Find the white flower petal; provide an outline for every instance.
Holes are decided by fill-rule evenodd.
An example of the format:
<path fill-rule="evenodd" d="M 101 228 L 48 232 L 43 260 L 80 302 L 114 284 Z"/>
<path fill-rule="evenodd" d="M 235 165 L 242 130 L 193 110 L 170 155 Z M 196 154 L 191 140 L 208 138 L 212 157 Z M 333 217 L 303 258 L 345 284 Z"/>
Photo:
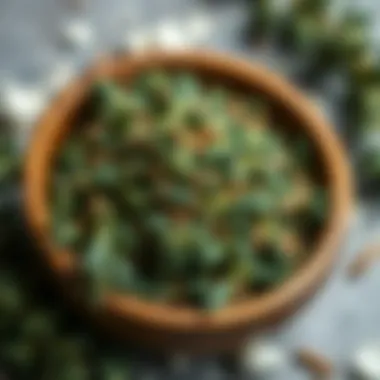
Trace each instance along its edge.
<path fill-rule="evenodd" d="M 75 47 L 83 48 L 90 45 L 94 42 L 94 31 L 92 26 L 84 19 L 79 18 L 77 19 L 72 19 L 68 20 L 62 25 L 61 30 L 61 34 L 65 42 L 69 45 Z"/>
<path fill-rule="evenodd" d="M 170 49 L 180 49 L 186 47 L 187 44 L 185 35 L 180 25 L 171 21 L 167 21 L 169 22 L 164 22 L 158 26 L 157 31 L 156 29 L 155 39 L 158 45 L 163 48 Z"/>
<path fill-rule="evenodd" d="M 284 365 L 285 361 L 285 355 L 282 349 L 278 346 L 270 342 L 258 341 L 253 341 L 247 344 L 241 358 L 241 363 L 244 369 L 250 373 L 261 376 L 269 374 L 274 372 Z"/>
<path fill-rule="evenodd" d="M 127 32 L 126 38 L 124 46 L 128 49 L 129 49 L 134 52 L 143 50 L 147 48 L 153 44 L 154 43 L 154 39 L 152 34 L 149 30 L 141 29 L 137 29 L 139 30 L 134 30 Z"/>
<path fill-rule="evenodd" d="M 23 87 L 15 83 L 9 82 L 2 86 L 0 96 L 0 111 L 12 121 L 19 125 L 23 125 L 33 123 L 42 111 L 46 103 L 43 91 L 36 88 L 29 88 Z"/>
<path fill-rule="evenodd" d="M 53 95 L 67 84 L 74 76 L 76 71 L 74 67 L 71 63 L 66 62 L 62 62 L 57 65 L 52 71 L 46 80 L 45 88 L 49 95 Z"/>
<path fill-rule="evenodd" d="M 205 14 L 201 13 L 196 13 L 190 17 L 188 21 L 185 23 L 183 28 L 185 36 L 191 41 L 198 43 L 203 41 L 208 38 L 211 34 L 213 29 L 214 24 L 212 18 Z"/>
<path fill-rule="evenodd" d="M 376 380 L 380 379 L 380 346 L 372 345 L 359 348 L 355 354 L 352 365 L 354 373 L 362 379 L 365 380 Z"/>

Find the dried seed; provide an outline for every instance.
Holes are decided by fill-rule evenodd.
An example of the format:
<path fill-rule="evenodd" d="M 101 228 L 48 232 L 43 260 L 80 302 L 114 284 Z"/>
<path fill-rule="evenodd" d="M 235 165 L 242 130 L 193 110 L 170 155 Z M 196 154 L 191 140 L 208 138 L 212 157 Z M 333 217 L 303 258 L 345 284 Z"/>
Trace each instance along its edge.
<path fill-rule="evenodd" d="M 299 364 L 309 371 L 312 375 L 321 380 L 325 379 L 327 380 L 332 379 L 334 369 L 331 361 L 329 358 L 325 357 L 317 352 L 310 349 L 304 349 L 298 350 L 297 356 L 297 360 Z"/>
<path fill-rule="evenodd" d="M 353 278 L 357 278 L 363 275 L 380 257 L 380 246 L 376 244 L 365 248 L 361 251 L 351 263 L 348 268 L 348 273 L 349 277 Z"/>

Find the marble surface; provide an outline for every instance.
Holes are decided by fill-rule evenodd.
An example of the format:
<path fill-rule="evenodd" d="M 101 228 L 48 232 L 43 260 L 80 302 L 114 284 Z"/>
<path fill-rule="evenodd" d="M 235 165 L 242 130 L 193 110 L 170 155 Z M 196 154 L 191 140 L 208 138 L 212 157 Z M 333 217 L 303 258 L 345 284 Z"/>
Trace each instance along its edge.
<path fill-rule="evenodd" d="M 245 18 L 244 3 L 237 1 L 153 0 L 105 0 L 82 1 L 85 7 L 81 9 L 79 0 L 0 0 L 0 85 L 5 82 L 13 81 L 38 91 L 46 97 L 48 83 L 60 67 L 63 72 L 75 73 L 93 57 L 101 53 L 128 45 L 129 36 L 137 31 L 153 30 L 164 23 L 173 22 L 181 28 L 193 17 L 203 16 L 210 21 L 207 33 L 193 44 L 234 53 L 250 60 L 258 60 L 287 75 L 289 71 L 289 62 L 270 51 L 256 51 L 242 42 L 241 33 Z M 380 287 L 380 266 L 374 266 L 365 277 L 351 282 L 347 277 L 347 265 L 363 246 L 377 239 L 380 228 L 380 217 L 376 205 L 361 201 L 354 211 L 350 230 L 341 247 L 337 264 L 331 276 L 315 297 L 293 317 L 266 338 L 274 341 L 290 356 L 285 367 L 269 378 L 275 380 L 301 380 L 311 378 L 293 363 L 292 354 L 297 348 L 305 346 L 314 348 L 334 360 L 337 370 L 334 380 L 350 378 L 347 369 L 353 354 L 360 345 L 368 343 L 380 344 L 380 304 L 378 296 Z M 177 358 L 169 372 L 159 373 L 142 358 L 140 365 L 145 368 L 146 378 L 185 379 L 214 379 L 235 378 L 235 375 L 228 375 L 223 366 L 213 358 L 207 358 L 200 361 L 188 362 L 182 358 Z M 83 15 L 95 29 L 95 39 L 92 45 L 79 48 L 67 46 L 60 33 L 61 25 L 72 17 Z M 334 92 L 328 87 L 310 95 L 333 122 L 339 119 L 335 113 Z M 373 12 L 380 12 L 380 4 L 377 0 L 367 1 L 362 0 L 359 6 L 372 7 Z M 20 124 L 20 136 L 27 135 L 32 123 Z M 378 37 L 376 27 L 372 38 L 376 41 Z M 355 6 L 360 2 L 351 1 Z"/>

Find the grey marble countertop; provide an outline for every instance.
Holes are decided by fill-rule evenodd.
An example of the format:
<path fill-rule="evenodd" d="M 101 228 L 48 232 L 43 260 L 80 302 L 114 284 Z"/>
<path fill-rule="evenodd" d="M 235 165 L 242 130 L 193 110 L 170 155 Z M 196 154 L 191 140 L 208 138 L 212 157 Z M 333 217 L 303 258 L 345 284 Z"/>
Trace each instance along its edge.
<path fill-rule="evenodd" d="M 133 31 L 152 28 L 168 19 L 184 25 L 192 14 L 211 16 L 212 24 L 207 34 L 195 44 L 241 55 L 252 61 L 258 60 L 286 74 L 288 63 L 271 52 L 258 52 L 244 45 L 241 36 L 245 15 L 243 2 L 235 1 L 156 0 L 95 0 L 82 2 L 88 4 L 85 11 L 70 9 L 67 4 L 75 4 L 81 1 L 35 0 L 0 0 L 0 83 L 11 80 L 34 89 L 41 90 L 58 65 L 66 64 L 74 68 L 74 72 L 99 53 L 125 45 L 129 34 Z M 338 369 L 334 379 L 348 379 L 347 367 L 356 348 L 360 345 L 373 342 L 380 345 L 380 304 L 378 296 L 380 287 L 380 266 L 374 266 L 366 276 L 354 282 L 347 279 L 346 270 L 349 262 L 366 243 L 377 240 L 380 229 L 380 214 L 373 204 L 362 202 L 354 210 L 350 231 L 343 242 L 336 267 L 325 285 L 298 313 L 272 333 L 270 338 L 289 353 L 300 347 L 311 347 L 332 358 Z M 74 15 L 83 15 L 88 19 L 96 31 L 94 44 L 89 47 L 76 49 L 65 46 L 59 33 L 59 25 Z M 162 378 L 189 379 L 197 377 L 204 379 L 227 379 L 226 372 L 211 359 L 194 363 L 190 370 Z M 335 122 L 333 96 L 329 88 L 310 95 L 318 99 L 319 105 L 329 118 Z M 272 379 L 302 380 L 310 377 L 290 361 Z M 378 13 L 380 9 L 378 0 L 362 0 L 359 6 L 370 7 Z M 28 131 L 30 125 L 20 125 L 22 135 Z M 150 378 L 156 378 L 152 368 Z M 377 38 L 375 29 L 373 39 Z"/>

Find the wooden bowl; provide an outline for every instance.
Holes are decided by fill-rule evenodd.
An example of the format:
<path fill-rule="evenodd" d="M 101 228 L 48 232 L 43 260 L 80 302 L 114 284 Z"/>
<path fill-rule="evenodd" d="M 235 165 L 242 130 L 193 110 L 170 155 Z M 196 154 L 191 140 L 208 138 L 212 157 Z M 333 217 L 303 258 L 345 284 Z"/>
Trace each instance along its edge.
<path fill-rule="evenodd" d="M 155 51 L 134 56 L 125 56 L 114 58 L 104 58 L 72 83 L 53 101 L 39 122 L 29 146 L 25 168 L 25 212 L 30 229 L 40 248 L 42 258 L 62 289 L 81 310 L 116 336 L 132 338 L 137 343 L 162 350 L 189 350 L 200 353 L 207 352 L 221 352 L 235 348 L 243 343 L 248 333 L 273 325 L 295 311 L 323 281 L 336 257 L 336 251 L 349 219 L 352 200 L 352 186 L 349 165 L 341 145 L 332 129 L 309 102 L 291 85 L 266 69 L 228 56 L 210 52 L 194 51 L 172 53 Z M 48 189 L 55 156 L 62 141 L 67 135 L 87 96 L 94 78 L 107 77 L 127 81 L 138 73 L 152 67 L 163 67 L 167 69 L 182 69 L 197 73 L 206 79 L 220 82 L 247 91 L 257 91 L 263 94 L 273 106 L 278 120 L 287 120 L 286 124 L 301 130 L 307 135 L 317 151 L 317 165 L 320 176 L 328 191 L 330 205 L 328 219 L 320 236 L 315 242 L 310 242 L 311 250 L 309 259 L 293 276 L 277 289 L 247 301 L 234 304 L 214 313 L 210 314 L 195 309 L 157 304 L 136 298 L 132 295 L 109 294 L 103 306 L 95 311 L 87 307 L 74 280 L 77 272 L 77 262 L 73 253 L 56 249 L 49 233 L 49 212 Z"/>

